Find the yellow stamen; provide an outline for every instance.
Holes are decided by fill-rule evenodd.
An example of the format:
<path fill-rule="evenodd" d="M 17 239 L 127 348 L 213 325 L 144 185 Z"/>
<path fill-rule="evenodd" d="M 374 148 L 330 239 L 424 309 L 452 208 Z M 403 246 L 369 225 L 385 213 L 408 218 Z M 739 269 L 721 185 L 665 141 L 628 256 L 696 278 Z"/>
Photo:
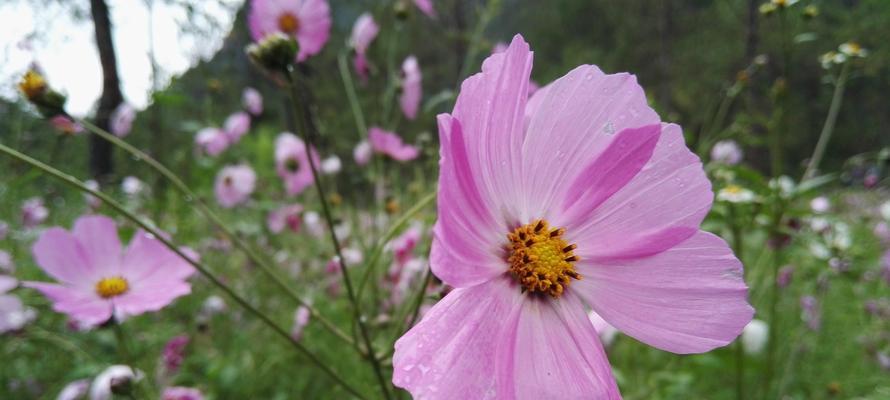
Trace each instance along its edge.
<path fill-rule="evenodd" d="M 43 76 L 38 72 L 34 70 L 29 70 L 22 78 L 19 84 L 19 88 L 29 100 L 34 100 L 45 92 L 47 88 L 47 84 Z"/>
<path fill-rule="evenodd" d="M 734 184 L 731 184 L 727 186 L 722 190 L 729 194 L 740 194 L 743 190 L 743 188 L 739 186 Z"/>
<path fill-rule="evenodd" d="M 299 30 L 300 26 L 300 22 L 298 18 L 294 15 L 290 13 L 283 13 L 278 19 L 278 26 L 281 31 L 285 33 L 294 34 Z"/>
<path fill-rule="evenodd" d="M 573 253 L 577 246 L 566 242 L 563 238 L 565 230 L 561 228 L 551 229 L 546 220 L 537 220 L 517 228 L 507 236 L 510 242 L 508 262 L 510 265 L 509 269 L 512 274 L 523 287 L 523 291 L 546 293 L 555 298 L 560 296 L 565 290 L 573 279 L 580 280 L 581 276 L 575 271 L 574 264 L 580 258 Z"/>
<path fill-rule="evenodd" d="M 129 287 L 127 280 L 119 276 L 104 278 L 97 283 L 95 288 L 97 293 L 103 298 L 111 298 L 125 293 L 128 291 Z"/>

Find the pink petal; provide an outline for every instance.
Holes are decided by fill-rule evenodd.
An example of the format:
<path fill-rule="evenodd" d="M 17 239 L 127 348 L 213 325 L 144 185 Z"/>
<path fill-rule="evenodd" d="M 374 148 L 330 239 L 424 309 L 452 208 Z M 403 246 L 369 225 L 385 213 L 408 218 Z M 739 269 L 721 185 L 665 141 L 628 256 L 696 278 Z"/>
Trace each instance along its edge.
<path fill-rule="evenodd" d="M 59 227 L 53 227 L 44 231 L 32 247 L 32 252 L 36 262 L 40 268 L 57 281 L 84 288 L 91 288 L 94 283 L 93 279 L 99 271 L 90 262 L 89 254 L 73 234 Z"/>
<path fill-rule="evenodd" d="M 400 100 L 400 105 L 403 112 L 407 118 L 412 120 L 416 118 L 422 95 L 422 76 L 418 62 L 416 57 L 412 55 L 405 59 L 402 66 L 402 74 L 403 74 Z"/>
<path fill-rule="evenodd" d="M 569 183 L 581 174 L 595 156 L 601 154 L 616 137 L 615 133 L 625 130 L 659 123 L 659 117 L 647 104 L 645 94 L 633 75 L 625 74 L 604 75 L 596 66 L 583 65 L 576 68 L 564 76 L 536 92 L 528 104 L 525 123 L 527 127 L 525 140 L 521 146 L 526 162 L 523 174 L 524 200 L 530 209 L 523 223 L 535 218 L 552 218 L 551 213 L 556 213 L 568 191 L 573 189 Z"/>
<path fill-rule="evenodd" d="M 524 302 L 516 330 L 515 346 L 512 350 L 513 356 L 511 387 L 516 391 L 507 395 L 502 392 L 502 398 L 530 399 L 615 399 L 621 398 L 606 355 L 595 330 L 590 322 L 582 304 L 575 296 L 568 294 L 556 299 L 538 299 L 530 298 Z"/>
<path fill-rule="evenodd" d="M 140 229 L 134 235 L 123 257 L 123 274 L 132 288 L 166 282 L 182 282 L 196 271 L 187 261 L 165 246 L 162 242 L 152 235 Z"/>
<path fill-rule="evenodd" d="M 430 18 L 436 18 L 436 13 L 434 9 L 432 4 L 432 0 L 414 0 L 414 4 L 425 14 Z"/>
<path fill-rule="evenodd" d="M 373 40 L 375 39 L 379 32 L 379 27 L 376 23 L 373 17 L 369 12 L 365 12 L 358 17 L 353 27 L 350 39 L 351 45 L 358 55 L 359 54 L 364 55 Z"/>
<path fill-rule="evenodd" d="M 78 240 L 85 252 L 92 268 L 99 275 L 115 274 L 119 271 L 122 252 L 122 246 L 118 234 L 116 224 L 111 218 L 101 215 L 91 215 L 78 218 L 71 232 Z"/>
<path fill-rule="evenodd" d="M 35 289 L 39 291 L 53 302 L 53 310 L 67 315 L 73 319 L 87 326 L 94 326 L 106 322 L 112 316 L 112 303 L 98 296 L 91 288 L 84 290 L 77 288 L 72 288 L 61 285 L 37 282 L 24 282 L 23 286 Z"/>
<path fill-rule="evenodd" d="M 685 146 L 682 132 L 677 125 L 663 124 L 662 132 L 651 159 L 633 179 L 594 210 L 590 218 L 563 222 L 567 228 L 569 240 L 579 246 L 576 252 L 582 259 L 608 260 L 619 258 L 632 258 L 648 256 L 670 248 L 695 234 L 702 220 L 710 208 L 713 196 L 710 184 L 702 168 L 700 160 Z"/>
<path fill-rule="evenodd" d="M 671 249 L 650 257 L 602 264 L 582 260 L 578 268 L 583 279 L 572 283 L 571 289 L 580 296 L 605 320 L 623 332 L 654 347 L 681 354 L 704 352 L 727 344 L 736 338 L 753 316 L 753 310 L 746 300 L 747 289 L 742 277 L 742 266 L 722 239 L 710 233 L 700 231 L 692 237 Z"/>
<path fill-rule="evenodd" d="M 370 143 L 373 149 L 379 153 L 384 154 L 397 161 L 409 161 L 415 159 L 419 154 L 419 149 L 411 145 L 405 144 L 399 136 L 394 132 L 384 130 L 375 126 L 369 129 L 368 134 Z"/>
<path fill-rule="evenodd" d="M 524 126 L 523 121 L 527 96 L 527 89 L 533 58 L 528 44 L 518 34 L 505 52 L 491 55 L 483 63 L 482 72 L 469 77 L 463 82 L 452 116 L 459 121 L 465 134 L 470 174 L 474 176 L 481 195 L 499 205 L 496 209 L 505 227 L 525 218 L 524 204 L 517 204 L 521 187 L 520 183 L 526 166 L 521 153 Z"/>
<path fill-rule="evenodd" d="M 299 29 L 296 35 L 299 43 L 299 52 L 297 56 L 297 62 L 304 62 L 308 57 L 319 53 L 329 39 L 331 26 L 332 22 L 331 19 L 329 6 L 326 0 L 301 0 L 302 4 L 298 16 L 302 25 Z"/>
<path fill-rule="evenodd" d="M 503 379 L 505 368 L 509 367 L 514 346 L 513 339 L 515 326 L 522 297 L 508 279 L 498 279 L 473 287 L 455 289 L 427 312 L 422 320 L 395 343 L 393 384 L 409 391 L 416 399 L 447 399 L 506 398 L 500 395 L 504 385 L 510 383 Z"/>
<path fill-rule="evenodd" d="M 134 282 L 134 286 L 126 293 L 118 297 L 113 298 L 115 316 L 122 319 L 127 317 L 141 314 L 146 312 L 157 311 L 173 302 L 176 298 L 191 293 L 191 287 L 187 282 L 181 281 L 169 281 L 158 284 L 150 285 L 140 285 L 140 282 Z"/>

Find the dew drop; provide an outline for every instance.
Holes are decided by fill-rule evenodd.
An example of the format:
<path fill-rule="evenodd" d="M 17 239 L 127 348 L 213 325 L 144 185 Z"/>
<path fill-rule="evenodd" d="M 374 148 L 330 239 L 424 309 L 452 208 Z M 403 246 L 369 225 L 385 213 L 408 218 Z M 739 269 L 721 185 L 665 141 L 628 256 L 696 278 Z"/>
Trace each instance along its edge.
<path fill-rule="evenodd" d="M 613 122 L 609 121 L 604 125 L 603 129 L 606 134 L 610 135 L 614 134 L 615 130 L 615 126 L 614 126 Z"/>

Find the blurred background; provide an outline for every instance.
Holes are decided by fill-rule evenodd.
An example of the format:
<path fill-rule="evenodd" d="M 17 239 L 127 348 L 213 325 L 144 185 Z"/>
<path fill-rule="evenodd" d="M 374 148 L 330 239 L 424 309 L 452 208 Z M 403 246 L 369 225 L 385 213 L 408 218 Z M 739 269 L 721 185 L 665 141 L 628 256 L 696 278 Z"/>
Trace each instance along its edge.
<path fill-rule="evenodd" d="M 890 220 L 890 22 L 890 0 L 626 0 L 621 2 L 601 0 L 435 0 L 435 19 L 421 14 L 408 1 L 330 0 L 334 27 L 326 48 L 305 65 L 316 107 L 323 156 L 339 156 L 343 167 L 329 177 L 342 224 L 354 224 L 365 213 L 374 213 L 365 193 L 373 192 L 393 218 L 435 187 L 439 157 L 435 114 L 450 111 L 458 86 L 498 44 L 521 32 L 535 52 L 533 80 L 542 87 L 580 64 L 596 64 L 604 71 L 634 73 L 663 120 L 681 124 L 689 147 L 701 156 L 715 183 L 719 201 L 704 227 L 727 238 L 744 237 L 746 246 L 736 249 L 746 266 L 756 317 L 769 325 L 767 348 L 749 354 L 739 379 L 736 350 L 730 347 L 702 355 L 678 356 L 653 349 L 622 336 L 607 350 L 627 399 L 736 399 L 742 384 L 746 398 L 830 399 L 890 399 L 890 257 L 886 225 Z M 346 302 L 315 287 L 305 270 L 321 269 L 333 253 L 319 240 L 269 235 L 264 226 L 267 212 L 291 199 L 282 192 L 274 171 L 274 138 L 290 126 L 288 95 L 253 66 L 243 52 L 251 40 L 246 21 L 249 2 L 234 0 L 5 0 L 0 3 L 0 142 L 102 187 L 191 247 L 210 252 L 205 259 L 220 266 L 237 285 L 284 321 L 292 320 L 293 306 L 272 295 L 268 281 L 238 282 L 238 276 L 253 267 L 241 255 L 213 254 L 222 235 L 200 219 L 157 173 L 95 136 L 64 134 L 37 113 L 17 89 L 18 82 L 31 65 L 38 65 L 51 85 L 68 96 L 66 112 L 108 128 L 113 112 L 126 103 L 137 112 L 127 140 L 172 169 L 203 197 L 212 198 L 214 178 L 222 165 L 247 161 L 257 170 L 259 195 L 247 210 L 222 212 L 225 221 L 274 257 L 283 270 L 297 269 L 293 285 L 311 294 L 320 308 L 347 325 Z M 192 338 L 189 357 L 172 381 L 199 387 L 211 398 L 338 398 L 342 395 L 298 356 L 281 354 L 262 327 L 236 312 L 198 325 L 195 319 L 213 288 L 201 285 L 166 314 L 141 317 L 132 324 L 142 368 L 150 371 L 167 340 L 184 332 Z M 54 398 L 67 382 L 92 376 L 114 361 L 113 334 L 99 331 L 94 335 L 71 331 L 40 296 L 21 290 L 24 302 L 40 312 L 27 328 L 0 336 L 0 398 Z M 403 57 L 416 55 L 424 76 L 420 117 L 393 123 L 402 139 L 419 147 L 422 155 L 412 163 L 385 163 L 383 175 L 370 175 L 352 160 L 354 147 L 365 134 L 350 113 L 340 57 L 352 57 L 347 42 L 357 16 L 371 11 L 382 30 L 367 52 L 373 68 L 365 85 L 349 70 L 368 126 L 390 123 L 386 94 Z M 41 278 L 28 249 L 40 231 L 23 227 L 21 212 L 28 199 L 41 198 L 50 214 L 45 226 L 66 225 L 89 208 L 81 194 L 13 159 L 0 156 L 0 220 L 8 221 L 12 233 L 0 242 L 20 280 Z M 215 158 L 196 149 L 194 136 L 204 127 L 219 127 L 242 106 L 242 93 L 251 86 L 264 98 L 264 112 L 254 117 L 244 142 Z M 319 338 L 309 345 L 345 369 L 359 361 L 310 325 Z M 837 108 L 831 135 L 813 181 L 801 180 L 833 108 Z M 730 139 L 738 146 L 740 162 L 716 160 L 714 144 Z M 721 189 L 750 191 L 750 200 L 720 200 Z M 867 52 L 838 59 L 841 44 L 854 42 Z M 414 219 L 429 228 L 436 218 L 431 208 Z M 295 199 L 317 210 L 317 199 L 308 194 Z M 355 371 L 357 381 L 373 382 L 368 371 Z M 421 257 L 429 245 L 427 235 L 415 252 Z M 812 205 L 817 197 L 829 203 L 828 209 Z M 788 283 L 776 280 L 786 271 Z"/>

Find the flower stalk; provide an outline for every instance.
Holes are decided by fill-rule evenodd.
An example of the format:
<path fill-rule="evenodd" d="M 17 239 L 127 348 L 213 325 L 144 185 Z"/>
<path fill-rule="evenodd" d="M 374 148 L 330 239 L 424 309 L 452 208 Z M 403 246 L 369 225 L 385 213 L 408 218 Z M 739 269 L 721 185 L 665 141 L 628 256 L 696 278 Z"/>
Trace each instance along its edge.
<path fill-rule="evenodd" d="M 847 62 L 843 66 L 837 80 L 828 113 L 815 148 L 802 179 L 801 182 L 813 178 L 818 171 L 818 169 L 834 130 L 837 119 L 842 102 L 851 63 Z"/>

